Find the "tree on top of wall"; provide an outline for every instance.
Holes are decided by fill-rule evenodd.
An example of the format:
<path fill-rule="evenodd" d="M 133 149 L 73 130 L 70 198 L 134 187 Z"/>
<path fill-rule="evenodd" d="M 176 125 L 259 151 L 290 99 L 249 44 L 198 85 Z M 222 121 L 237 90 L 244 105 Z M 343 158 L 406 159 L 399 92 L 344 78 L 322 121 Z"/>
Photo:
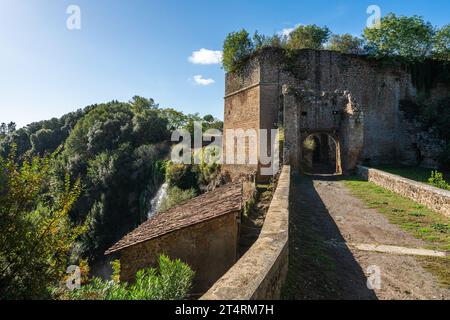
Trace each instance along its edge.
<path fill-rule="evenodd" d="M 438 30 L 435 37 L 434 46 L 433 57 L 439 60 L 441 60 L 450 61 L 450 23 L 439 30 Z"/>
<path fill-rule="evenodd" d="M 331 33 L 328 27 L 320 27 L 314 24 L 312 25 L 305 25 L 299 26 L 293 31 L 289 35 L 286 45 L 286 49 L 323 49 L 324 45 L 328 40 L 331 34 Z"/>
<path fill-rule="evenodd" d="M 435 29 L 430 22 L 425 22 L 423 18 L 418 16 L 407 17 L 403 15 L 399 17 L 392 13 L 382 18 L 379 28 L 365 28 L 363 35 L 367 43 L 367 47 L 370 53 L 377 57 L 396 56 L 400 56 L 408 60 L 413 61 L 426 58 L 431 54 L 432 50 L 435 33 Z"/>
<path fill-rule="evenodd" d="M 358 37 L 355 37 L 349 34 L 337 35 L 339 34 L 335 34 L 331 36 L 329 44 L 327 45 L 327 49 L 343 53 L 350 54 L 364 54 L 365 52 L 363 44 L 364 44 L 364 40 Z"/>
<path fill-rule="evenodd" d="M 228 34 L 224 42 L 223 49 L 223 65 L 224 69 L 228 72 L 237 70 L 243 63 L 246 57 L 249 57 L 254 51 L 254 45 L 251 39 L 249 33 L 244 29 L 239 30 L 241 31 L 236 32 L 232 32 Z"/>

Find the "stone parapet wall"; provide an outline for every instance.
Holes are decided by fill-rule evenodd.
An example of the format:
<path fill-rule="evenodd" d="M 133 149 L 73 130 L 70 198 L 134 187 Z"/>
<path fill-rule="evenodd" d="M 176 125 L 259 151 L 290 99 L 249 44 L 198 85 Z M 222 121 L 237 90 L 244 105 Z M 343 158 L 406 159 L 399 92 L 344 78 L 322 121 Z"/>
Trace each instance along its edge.
<path fill-rule="evenodd" d="M 422 183 L 388 173 L 382 171 L 361 166 L 357 166 L 357 171 L 360 176 L 367 180 L 398 194 L 406 197 L 448 217 L 450 217 L 450 191 L 441 189 Z"/>
<path fill-rule="evenodd" d="M 290 166 L 284 166 L 282 170 L 274 196 L 266 217 L 263 228 L 259 237 L 255 243 L 247 252 L 222 278 L 218 280 L 208 292 L 200 300 L 256 300 L 279 299 L 282 286 L 286 277 L 288 268 L 288 248 L 289 214 L 290 172 Z"/>

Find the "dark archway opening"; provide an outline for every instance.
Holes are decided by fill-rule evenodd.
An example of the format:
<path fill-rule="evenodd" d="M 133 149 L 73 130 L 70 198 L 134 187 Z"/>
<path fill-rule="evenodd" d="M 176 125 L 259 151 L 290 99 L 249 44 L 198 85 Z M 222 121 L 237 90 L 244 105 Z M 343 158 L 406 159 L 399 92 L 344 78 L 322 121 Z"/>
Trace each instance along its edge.
<path fill-rule="evenodd" d="M 304 139 L 302 147 L 302 154 L 301 165 L 303 173 L 312 174 L 341 174 L 342 172 L 341 168 L 339 144 L 330 134 L 324 133 L 314 133 L 309 135 Z"/>

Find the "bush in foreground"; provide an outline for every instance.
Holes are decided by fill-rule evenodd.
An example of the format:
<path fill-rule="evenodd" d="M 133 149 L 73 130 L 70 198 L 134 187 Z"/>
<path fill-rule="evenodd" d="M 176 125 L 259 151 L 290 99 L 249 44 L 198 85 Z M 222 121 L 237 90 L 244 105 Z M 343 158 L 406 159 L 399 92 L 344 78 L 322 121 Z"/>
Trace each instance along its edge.
<path fill-rule="evenodd" d="M 189 266 L 179 260 L 173 260 L 162 254 L 159 258 L 159 269 L 151 268 L 140 270 L 136 275 L 136 282 L 133 284 L 122 283 L 118 280 L 117 275 L 119 266 L 117 262 L 113 262 L 114 272 L 112 280 L 106 281 L 99 278 L 94 278 L 87 284 L 78 289 L 71 291 L 66 295 L 63 295 L 63 299 L 76 300 L 182 300 L 187 297 L 195 274 Z"/>

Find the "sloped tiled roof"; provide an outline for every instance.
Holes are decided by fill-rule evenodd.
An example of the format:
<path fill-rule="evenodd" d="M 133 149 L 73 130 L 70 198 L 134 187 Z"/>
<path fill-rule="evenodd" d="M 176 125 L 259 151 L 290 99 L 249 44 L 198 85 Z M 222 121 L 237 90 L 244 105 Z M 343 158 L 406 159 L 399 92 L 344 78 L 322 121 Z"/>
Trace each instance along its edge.
<path fill-rule="evenodd" d="M 230 183 L 211 192 L 206 193 L 184 203 L 165 212 L 156 214 L 124 237 L 104 253 L 107 255 L 119 251 L 123 249 L 161 236 L 217 217 L 241 210 L 242 208 L 242 187 L 241 183 Z"/>

